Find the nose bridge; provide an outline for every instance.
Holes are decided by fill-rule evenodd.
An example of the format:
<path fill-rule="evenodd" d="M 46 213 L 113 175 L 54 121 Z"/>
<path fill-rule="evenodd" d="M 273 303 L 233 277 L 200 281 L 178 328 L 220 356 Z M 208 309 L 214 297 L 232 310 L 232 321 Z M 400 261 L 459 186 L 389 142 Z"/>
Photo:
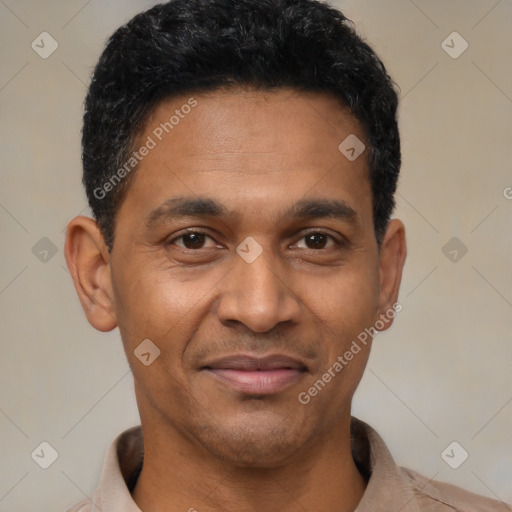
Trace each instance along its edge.
<path fill-rule="evenodd" d="M 245 294 L 247 298 L 259 301 L 265 299 L 266 303 L 278 300 L 282 296 L 283 279 L 279 273 L 277 258 L 273 257 L 269 250 L 265 250 L 252 262 L 248 262 L 244 260 L 237 262 L 236 271 L 239 278 L 240 286 L 236 292 Z"/>
<path fill-rule="evenodd" d="M 278 323 L 289 320 L 298 321 L 300 309 L 297 299 L 288 283 L 286 283 L 282 268 L 277 257 L 273 255 L 270 249 L 265 249 L 253 260 L 244 257 L 244 253 L 237 254 L 234 260 L 232 271 L 228 273 L 219 299 L 218 310 L 219 320 L 223 322 L 234 320 L 241 322 L 255 332 L 264 332 L 270 330 Z M 238 251 L 249 248 L 249 252 L 255 248 L 241 243 Z"/>

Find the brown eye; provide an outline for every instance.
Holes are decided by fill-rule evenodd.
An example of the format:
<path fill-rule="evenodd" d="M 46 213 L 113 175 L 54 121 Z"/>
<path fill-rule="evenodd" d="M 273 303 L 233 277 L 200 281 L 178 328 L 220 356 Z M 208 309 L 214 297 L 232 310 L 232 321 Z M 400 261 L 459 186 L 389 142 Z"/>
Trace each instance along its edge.
<path fill-rule="evenodd" d="M 327 236 L 324 234 L 320 233 L 316 233 L 314 234 L 308 235 L 304 238 L 306 239 L 308 244 L 310 244 L 310 248 L 316 249 L 320 249 L 325 247 Z"/>
<path fill-rule="evenodd" d="M 205 235 L 197 233 L 189 233 L 191 234 L 184 235 L 182 238 L 184 242 L 185 247 L 190 249 L 194 249 L 201 248 L 201 247 L 204 243 L 204 241 Z"/>
<path fill-rule="evenodd" d="M 197 231 L 190 231 L 179 236 L 170 241 L 168 245 L 177 245 L 186 249 L 192 250 L 197 249 L 202 249 L 204 245 L 206 239 L 210 237 L 204 233 Z M 174 243 L 179 240 L 182 240 L 182 244 L 176 244 Z"/>
<path fill-rule="evenodd" d="M 306 241 L 306 249 L 315 249 L 319 250 L 324 248 L 325 250 L 328 239 L 334 240 L 334 244 L 331 244 L 331 246 L 337 243 L 333 236 L 326 233 L 320 232 L 311 232 L 300 239 Z"/>

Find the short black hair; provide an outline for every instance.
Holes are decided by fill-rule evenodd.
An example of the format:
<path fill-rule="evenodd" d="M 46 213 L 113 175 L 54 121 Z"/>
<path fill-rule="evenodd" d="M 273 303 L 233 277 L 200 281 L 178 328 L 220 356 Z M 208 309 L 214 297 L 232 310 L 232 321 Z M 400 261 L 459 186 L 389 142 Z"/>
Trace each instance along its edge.
<path fill-rule="evenodd" d="M 126 176 L 126 161 L 134 149 L 133 144 L 148 117 L 160 101 L 177 95 L 211 91 L 224 87 L 251 87 L 267 90 L 290 88 L 300 91 L 333 94 L 352 111 L 365 131 L 375 233 L 379 246 L 395 204 L 394 198 L 401 162 L 400 141 L 397 122 L 398 96 L 394 84 L 378 56 L 356 33 L 352 23 L 338 10 L 321 1 L 309 0 L 172 0 L 137 15 L 110 37 L 94 71 L 86 99 L 82 137 L 83 180 L 90 206 L 110 251 L 114 243 L 115 217 L 134 172 Z M 125 165 L 125 172 L 118 172 Z"/>

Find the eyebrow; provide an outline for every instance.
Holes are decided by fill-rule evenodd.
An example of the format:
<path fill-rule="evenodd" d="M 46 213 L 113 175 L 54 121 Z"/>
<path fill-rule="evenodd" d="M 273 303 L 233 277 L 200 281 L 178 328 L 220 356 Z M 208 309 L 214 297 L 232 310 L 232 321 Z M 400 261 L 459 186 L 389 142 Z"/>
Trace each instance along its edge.
<path fill-rule="evenodd" d="M 205 197 L 179 197 L 167 199 L 147 216 L 146 225 L 149 228 L 161 223 L 178 220 L 185 217 L 212 217 L 216 218 L 233 216 L 233 213 L 220 203 L 213 199 Z M 287 209 L 277 220 L 290 219 L 300 219 L 331 218 L 349 222 L 355 224 L 358 218 L 358 213 L 344 201 L 318 198 L 300 200 Z"/>

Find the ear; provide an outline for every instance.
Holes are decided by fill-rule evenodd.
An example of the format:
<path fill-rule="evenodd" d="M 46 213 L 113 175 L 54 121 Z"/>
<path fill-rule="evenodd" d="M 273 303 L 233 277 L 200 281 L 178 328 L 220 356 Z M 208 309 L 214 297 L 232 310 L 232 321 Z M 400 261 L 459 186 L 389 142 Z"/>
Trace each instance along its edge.
<path fill-rule="evenodd" d="M 395 313 L 401 310 L 402 306 L 397 302 L 401 281 L 403 268 L 405 263 L 407 253 L 405 235 L 405 228 L 403 223 L 397 219 L 393 219 L 388 224 L 385 235 L 381 244 L 379 262 L 380 284 L 379 307 L 379 317 L 376 321 L 377 325 L 384 325 L 379 331 L 387 330 L 392 325 Z"/>
<path fill-rule="evenodd" d="M 64 252 L 66 261 L 82 306 L 90 324 L 99 331 L 106 332 L 113 330 L 117 325 L 115 313 L 108 249 L 105 243 L 103 236 L 96 222 L 91 218 L 80 216 L 70 221 L 67 227 L 65 246 Z"/>

